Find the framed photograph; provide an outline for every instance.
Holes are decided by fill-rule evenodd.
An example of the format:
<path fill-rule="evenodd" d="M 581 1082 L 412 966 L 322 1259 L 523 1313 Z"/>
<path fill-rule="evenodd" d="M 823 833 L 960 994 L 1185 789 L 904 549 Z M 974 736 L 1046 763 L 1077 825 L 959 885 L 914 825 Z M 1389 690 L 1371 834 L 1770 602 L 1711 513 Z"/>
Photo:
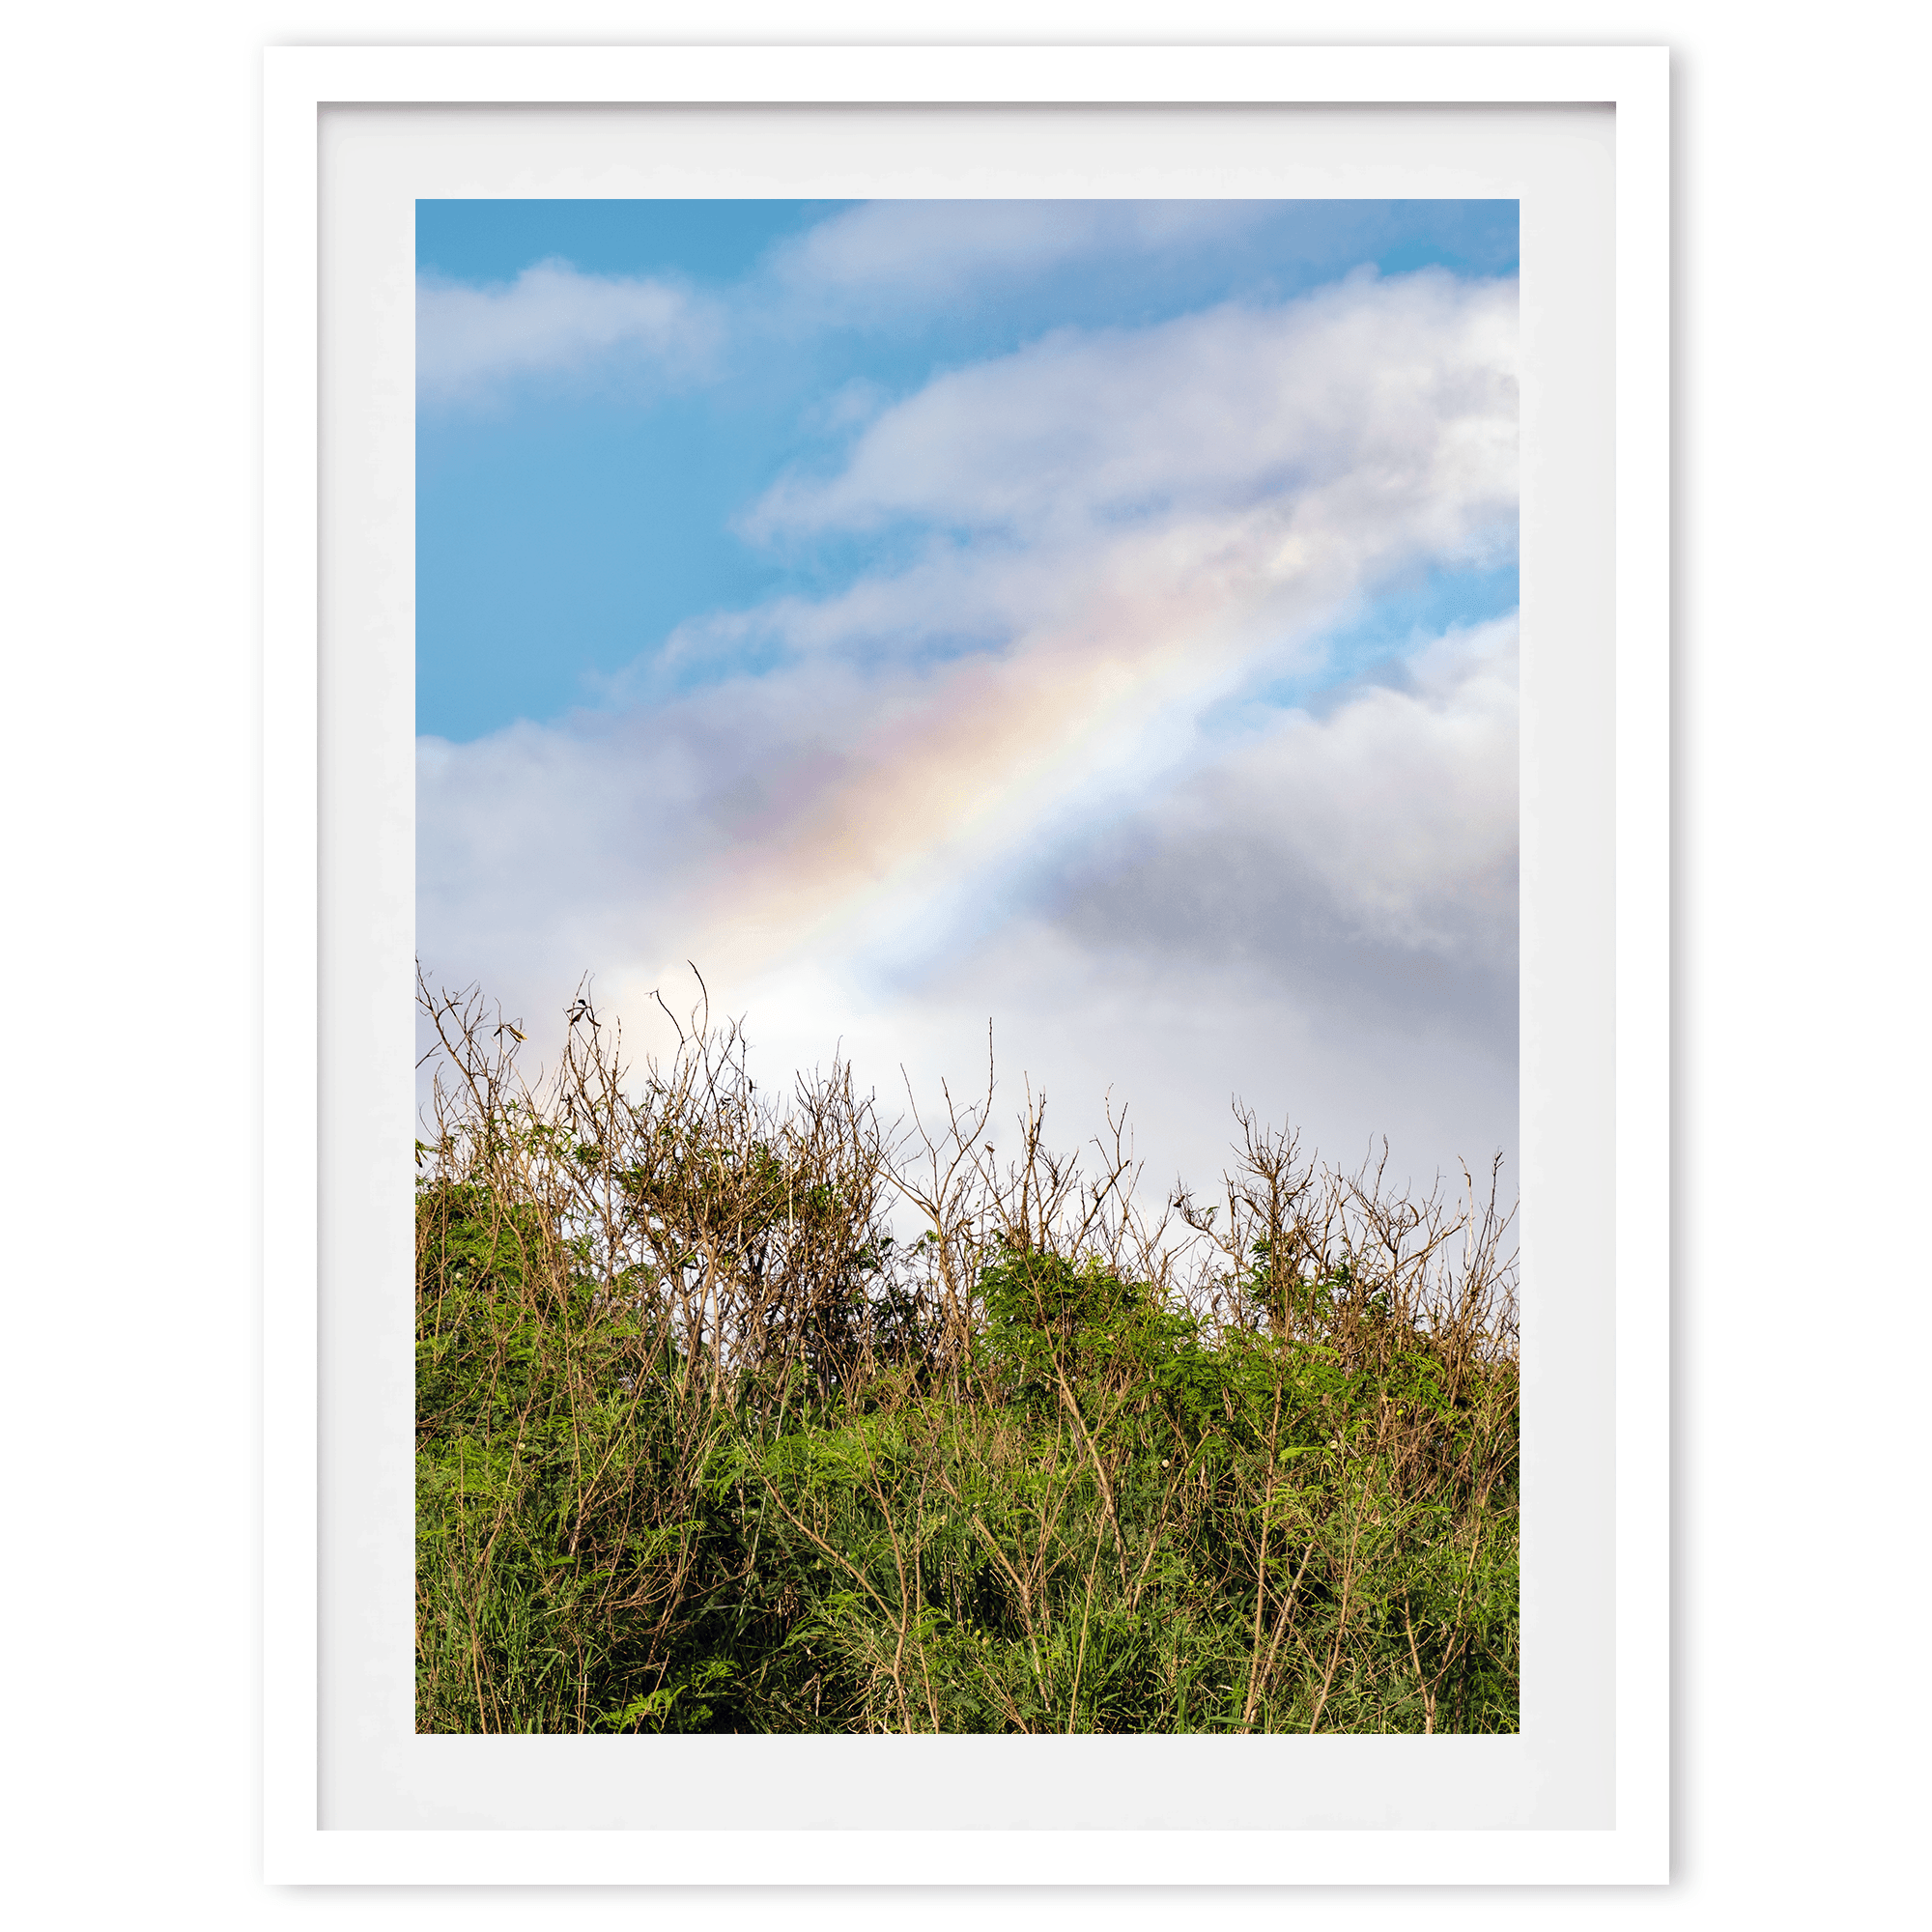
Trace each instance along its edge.
<path fill-rule="evenodd" d="M 1668 1877 L 1668 53 L 1661 48 L 277 47 L 266 66 L 266 1822 L 268 1877 L 279 1883 L 964 1884 L 1663 1883 Z"/>

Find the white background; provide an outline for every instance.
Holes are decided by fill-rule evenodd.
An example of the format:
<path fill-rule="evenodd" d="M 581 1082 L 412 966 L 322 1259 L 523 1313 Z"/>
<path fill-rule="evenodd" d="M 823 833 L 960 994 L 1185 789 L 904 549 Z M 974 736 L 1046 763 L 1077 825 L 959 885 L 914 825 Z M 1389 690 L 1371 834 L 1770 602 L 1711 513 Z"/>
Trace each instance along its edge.
<path fill-rule="evenodd" d="M 812 109 L 547 110 L 330 107 L 320 134 L 320 715 L 269 741 L 294 763 L 319 733 L 324 827 L 321 891 L 320 1277 L 270 1273 L 269 1294 L 317 1293 L 321 1339 L 316 1359 L 279 1363 L 275 1390 L 320 1385 L 320 1471 L 272 1492 L 270 1509 L 320 1488 L 320 1743 L 298 1730 L 278 1748 L 318 1759 L 324 1828 L 710 1831 L 718 1827 L 985 1831 L 1333 1828 L 1624 1828 L 1628 1861 L 1650 1821 L 1616 1813 L 1617 1776 L 1645 1761 L 1638 1704 L 1617 1715 L 1616 1660 L 1644 1656 L 1645 1636 L 1615 1630 L 1616 1485 L 1655 1482 L 1657 1461 L 1612 1457 L 1617 1402 L 1644 1403 L 1615 1373 L 1620 1323 L 1644 1333 L 1643 1267 L 1622 1293 L 1603 1232 L 1616 1214 L 1614 986 L 1605 930 L 1614 899 L 1611 803 L 1613 738 L 1610 516 L 1614 121 L 1597 108 L 1068 109 Z M 417 327 L 411 263 L 417 196 L 706 191 L 823 198 L 941 191 L 964 180 L 976 195 L 1446 194 L 1520 199 L 1523 248 L 1523 780 L 1534 812 L 1522 863 L 1522 1271 L 1533 1288 L 1525 1310 L 1522 1735 L 1514 1738 L 1265 1740 L 1122 1736 L 1081 1740 L 1075 1776 L 1065 1740 L 949 1739 L 880 1748 L 873 1740 L 678 1739 L 415 1738 L 412 1616 L 414 1541 L 412 1148 L 419 1094 L 412 1072 L 414 691 L 414 429 L 406 398 Z M 293 1850 L 270 1861 L 277 1874 L 379 1870 L 341 1847 L 320 1867 Z M 270 499 L 300 501 L 306 449 L 268 477 Z M 313 1017 L 286 1014 L 268 1036 L 304 1051 Z M 351 99 L 361 86 L 412 84 L 374 73 L 320 83 Z M 1013 1876 L 982 1836 L 966 1869 Z M 1641 410 L 1644 366 L 1634 351 L 1623 363 Z M 1650 836 L 1637 810 L 1618 820 L 1635 847 Z M 308 1588 L 308 1563 L 296 1559 L 281 1589 Z M 1260 1848 L 1249 1869 L 1274 1873 L 1279 1851 Z M 589 87 L 635 86 L 601 65 Z M 297 1665 L 287 1695 L 315 1698 Z M 907 1874 L 928 1855 L 894 1847 Z"/>
<path fill-rule="evenodd" d="M 1909 142 L 1924 30 L 1907 7 L 1232 4 L 100 6 L 37 17 L 9 42 L 6 667 L 10 1893 L 28 1923 L 545 1922 L 650 1910 L 671 1922 L 1519 1922 L 1663 1914 L 1694 1924 L 1901 1923 L 1923 1896 L 1905 1889 L 1922 1815 L 1923 162 Z M 1161 1895 L 270 1892 L 257 1882 L 256 1316 L 259 48 L 263 41 L 1098 39 L 1667 42 L 1678 49 L 1678 1882 L 1666 1891 Z"/>

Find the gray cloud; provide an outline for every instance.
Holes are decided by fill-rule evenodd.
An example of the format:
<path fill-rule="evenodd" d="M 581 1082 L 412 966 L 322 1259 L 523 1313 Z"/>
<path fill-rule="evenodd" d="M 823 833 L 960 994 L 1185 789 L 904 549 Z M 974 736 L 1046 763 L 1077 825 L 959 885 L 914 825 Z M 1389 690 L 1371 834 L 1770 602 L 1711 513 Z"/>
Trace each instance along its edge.
<path fill-rule="evenodd" d="M 1169 959 L 1177 972 L 1236 969 L 1345 1025 L 1406 1034 L 1448 1027 L 1510 1065 L 1516 1057 L 1518 917 L 1516 656 L 1513 623 L 1441 641 L 1403 691 L 1361 691 L 1320 722 L 1298 712 L 1136 813 L 1069 847 L 1038 887 L 1037 906 L 1081 949 Z"/>

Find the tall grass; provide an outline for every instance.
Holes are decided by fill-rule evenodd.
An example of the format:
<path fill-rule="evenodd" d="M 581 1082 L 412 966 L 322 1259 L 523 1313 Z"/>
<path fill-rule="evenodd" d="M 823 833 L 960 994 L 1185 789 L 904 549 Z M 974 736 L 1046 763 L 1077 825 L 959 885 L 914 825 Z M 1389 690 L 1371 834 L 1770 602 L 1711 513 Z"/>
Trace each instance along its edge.
<path fill-rule="evenodd" d="M 1322 1169 L 1287 1134 L 1238 1114 L 1235 1166 L 1212 1202 L 1179 1191 L 1151 1209 L 1118 1129 L 1079 1162 L 1049 1148 L 1039 1103 L 1023 1105 L 1017 1156 L 1001 1164 L 987 1145 L 993 1092 L 888 1123 L 842 1065 L 774 1094 L 753 1083 L 740 1029 L 695 1011 L 674 1055 L 632 1071 L 613 1027 L 579 1001 L 559 1065 L 536 1083 L 520 1073 L 517 1037 L 479 1000 L 421 990 L 437 1062 L 431 1138 L 418 1145 L 418 1728 L 427 1731 L 1511 1731 L 1518 1724 L 1517 1345 L 1514 1259 L 1492 1175 L 1453 1202 Z"/>

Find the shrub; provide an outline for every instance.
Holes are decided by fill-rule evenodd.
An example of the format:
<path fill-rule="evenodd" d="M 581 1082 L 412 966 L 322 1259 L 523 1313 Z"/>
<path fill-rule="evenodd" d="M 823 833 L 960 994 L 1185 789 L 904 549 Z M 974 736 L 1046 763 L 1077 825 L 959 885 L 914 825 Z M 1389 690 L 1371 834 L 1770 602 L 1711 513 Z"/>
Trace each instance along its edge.
<path fill-rule="evenodd" d="M 1016 1159 L 999 1169 L 983 1140 L 994 1098 L 943 1106 L 944 1126 L 887 1126 L 840 1065 L 777 1102 L 752 1083 L 739 1028 L 713 1028 L 700 1007 L 670 1062 L 630 1076 L 615 1033 L 580 1000 L 559 1068 L 537 1088 L 521 1078 L 512 1030 L 489 1026 L 481 1000 L 423 993 L 440 1053 L 432 1137 L 418 1151 L 418 1727 L 432 1731 L 1514 1730 L 1518 1719 L 1517 1350 L 1510 1216 L 1472 1186 L 1456 1208 L 1303 1162 L 1294 1140 L 1239 1112 L 1236 1168 L 1211 1207 L 1181 1191 L 1150 1216 L 1120 1128 L 1085 1167 L 1046 1147 L 1042 1102 L 1027 1100 Z M 925 1225 L 907 1241 L 892 1226 L 910 1211 Z"/>

